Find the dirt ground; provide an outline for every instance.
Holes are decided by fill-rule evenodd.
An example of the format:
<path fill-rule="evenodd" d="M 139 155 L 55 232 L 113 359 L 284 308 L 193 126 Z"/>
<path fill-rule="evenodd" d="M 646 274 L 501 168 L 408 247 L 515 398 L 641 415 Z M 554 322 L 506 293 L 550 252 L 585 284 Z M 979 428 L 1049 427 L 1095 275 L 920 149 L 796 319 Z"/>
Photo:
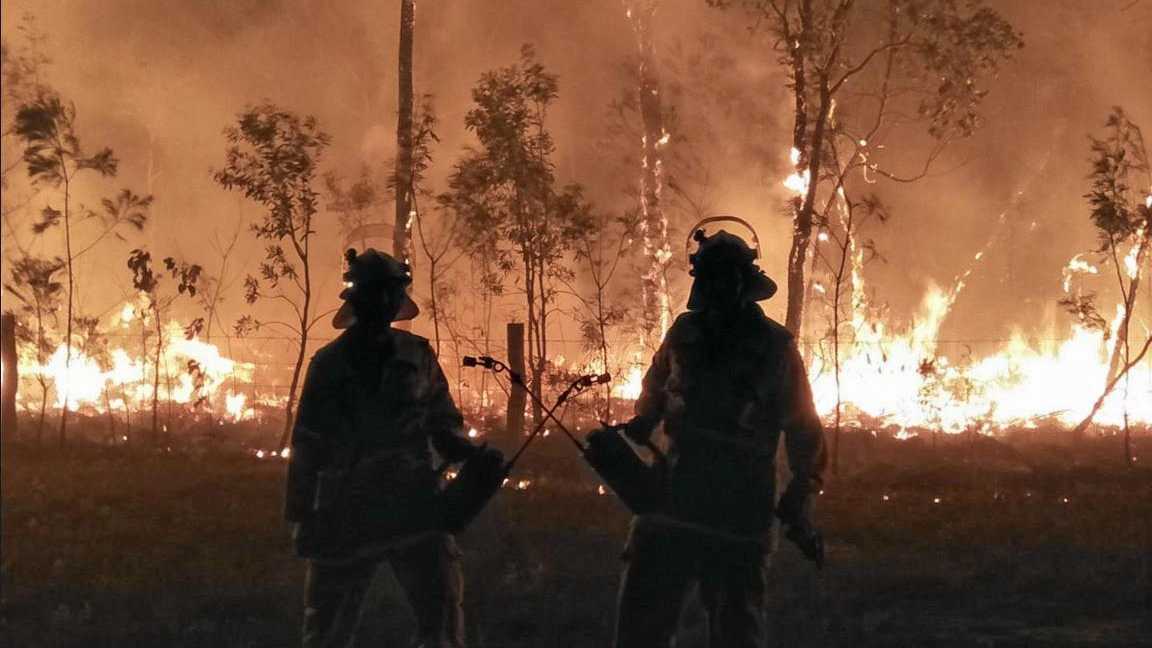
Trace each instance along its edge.
<path fill-rule="evenodd" d="M 845 443 L 845 454 L 864 459 L 849 463 L 818 500 L 818 515 L 829 542 L 829 566 L 819 574 L 786 544 L 773 556 L 772 596 L 768 612 L 774 646 L 1152 646 L 1152 469 L 1125 469 L 1107 453 L 1055 447 L 930 448 L 925 442 L 881 449 Z M 283 464 L 234 451 L 172 450 L 75 446 L 65 451 L 12 444 L 3 452 L 1 645 L 8 646 L 289 646 L 298 644 L 303 565 L 290 554 L 289 534 L 280 517 Z M 593 478 L 574 460 L 541 458 L 525 468 L 538 476 L 528 490 L 503 492 L 460 541 L 465 554 L 470 646 L 609 646 L 628 515 L 611 495 L 596 495 Z M 385 569 L 374 586 L 361 645 L 404 646 L 412 629 L 412 617 Z M 702 646 L 700 609 L 692 598 L 685 602 L 678 646 Z"/>

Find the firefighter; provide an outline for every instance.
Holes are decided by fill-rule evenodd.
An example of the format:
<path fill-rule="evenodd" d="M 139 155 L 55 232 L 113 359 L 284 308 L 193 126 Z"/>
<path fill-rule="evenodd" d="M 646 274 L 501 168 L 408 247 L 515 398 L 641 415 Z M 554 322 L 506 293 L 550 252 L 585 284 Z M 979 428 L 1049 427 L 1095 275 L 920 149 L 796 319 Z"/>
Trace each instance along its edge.
<path fill-rule="evenodd" d="M 438 478 L 428 442 L 446 461 L 465 461 L 479 450 L 464 436 L 462 418 L 450 395 L 447 381 L 426 339 L 390 326 L 392 322 L 415 318 L 419 309 L 405 292 L 411 280 L 407 265 L 370 248 L 359 255 L 348 250 L 343 303 L 332 322 L 343 334 L 316 352 L 308 367 L 293 433 L 286 492 L 286 518 L 295 525 L 294 537 L 297 553 L 308 561 L 303 638 L 305 648 L 344 647 L 354 640 L 365 596 L 378 565 L 389 563 L 416 613 L 420 645 L 429 648 L 463 646 L 462 581 L 459 551 L 453 537 L 437 529 Z"/>
<path fill-rule="evenodd" d="M 764 314 L 757 302 L 773 297 L 777 285 L 754 264 L 758 252 L 737 236 L 722 229 L 710 237 L 696 229 L 697 252 L 689 257 L 693 282 L 687 307 L 669 329 L 643 380 L 642 392 L 625 433 L 638 443 L 648 443 L 660 422 L 667 439 L 663 499 L 659 512 L 635 516 L 625 552 L 626 565 L 619 596 L 616 641 L 617 648 L 668 646 L 675 633 L 682 600 L 692 584 L 698 584 L 712 648 L 763 646 L 765 639 L 766 560 L 775 547 L 776 517 L 788 527 L 790 539 L 820 540 L 808 518 L 810 496 L 819 490 L 826 460 L 821 423 L 814 408 L 809 382 L 793 334 Z M 792 480 L 777 504 L 775 454 L 780 435 L 783 431 Z"/>

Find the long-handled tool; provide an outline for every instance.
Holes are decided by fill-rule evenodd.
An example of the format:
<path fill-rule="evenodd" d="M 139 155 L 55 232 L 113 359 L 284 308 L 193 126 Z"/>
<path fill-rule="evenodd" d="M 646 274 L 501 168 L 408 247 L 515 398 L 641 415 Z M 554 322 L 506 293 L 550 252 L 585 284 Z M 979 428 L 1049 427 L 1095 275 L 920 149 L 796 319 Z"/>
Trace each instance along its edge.
<path fill-rule="evenodd" d="M 502 453 L 498 449 L 485 447 L 464 463 L 456 477 L 445 487 L 441 494 L 442 527 L 452 533 L 459 533 L 479 514 L 499 489 L 525 451 L 540 434 L 549 419 L 557 422 L 569 438 L 580 447 L 580 445 L 555 417 L 554 412 L 572 397 L 589 388 L 610 381 L 610 374 L 580 376 L 567 387 L 550 409 L 538 402 L 545 415 L 509 460 L 505 462 Z M 496 372 L 507 372 L 514 384 L 524 385 L 522 377 L 508 368 L 504 363 L 487 356 L 479 358 L 467 356 L 462 360 L 465 367 L 483 367 Z"/>
<path fill-rule="evenodd" d="M 657 446 L 649 441 L 643 444 L 656 458 L 655 464 L 650 465 L 641 459 L 621 433 L 626 426 L 602 423 L 603 427 L 588 434 L 586 443 L 577 439 L 553 413 L 555 408 L 546 409 L 531 390 L 526 390 L 537 405 L 546 410 L 544 418 L 552 420 L 560 431 L 569 439 L 601 479 L 610 487 L 632 512 L 639 514 L 656 511 L 663 502 L 664 456 Z M 523 385 L 522 379 L 499 361 L 489 357 L 472 358 L 465 358 L 465 366 L 480 366 L 500 372 L 508 372 L 514 382 Z M 591 378 L 597 381 L 585 384 L 584 388 L 609 381 L 610 376 L 604 374 L 599 376 L 585 377 L 579 380 Z M 557 405 L 566 399 L 566 395 L 561 395 Z"/>

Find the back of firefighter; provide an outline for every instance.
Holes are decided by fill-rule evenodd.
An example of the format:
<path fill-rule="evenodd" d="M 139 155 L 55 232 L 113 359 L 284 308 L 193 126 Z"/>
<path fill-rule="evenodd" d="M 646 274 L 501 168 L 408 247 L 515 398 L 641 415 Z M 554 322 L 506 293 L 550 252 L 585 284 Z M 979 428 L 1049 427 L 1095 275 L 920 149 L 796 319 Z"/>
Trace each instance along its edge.
<path fill-rule="evenodd" d="M 410 280 L 406 266 L 373 249 L 356 256 L 350 250 L 343 305 L 333 324 L 345 330 L 337 339 L 316 352 L 307 371 L 294 429 L 287 485 L 286 518 L 294 524 L 297 553 L 308 560 L 303 645 L 307 648 L 344 647 L 354 641 L 372 577 L 384 562 L 390 565 L 417 615 L 420 647 L 463 647 L 461 558 L 453 536 L 438 530 L 438 480 L 429 443 L 445 460 L 463 461 L 477 450 L 462 433 L 462 418 L 451 397 L 438 361 L 424 338 L 391 327 L 392 321 L 413 318 L 418 310 L 404 292 Z"/>
<path fill-rule="evenodd" d="M 619 596 L 616 642 L 617 648 L 668 647 L 677 627 L 682 601 L 692 585 L 698 583 L 712 648 L 763 646 L 766 639 L 764 612 L 768 557 L 775 545 L 776 517 L 804 538 L 815 533 L 808 519 L 810 496 L 820 488 L 826 458 L 821 424 L 815 410 L 802 359 L 791 333 L 764 315 L 756 302 L 773 296 L 777 286 L 755 266 L 756 252 L 738 237 L 722 230 L 710 237 L 697 233 L 698 251 L 690 257 L 694 280 L 687 311 L 674 322 L 653 359 L 626 434 L 644 443 L 661 422 L 668 442 L 664 502 L 658 513 L 636 516 L 625 553 L 627 562 Z M 777 505 L 775 453 L 782 432 L 793 478 Z"/>

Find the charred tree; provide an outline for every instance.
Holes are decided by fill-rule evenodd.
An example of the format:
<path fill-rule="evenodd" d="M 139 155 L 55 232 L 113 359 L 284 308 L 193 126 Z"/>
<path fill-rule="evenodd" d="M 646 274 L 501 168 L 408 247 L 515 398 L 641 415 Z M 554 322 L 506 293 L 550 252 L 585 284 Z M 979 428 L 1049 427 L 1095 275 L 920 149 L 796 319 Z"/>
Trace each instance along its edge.
<path fill-rule="evenodd" d="M 779 65 L 785 70 L 793 97 L 792 176 L 787 183 L 794 193 L 791 203 L 793 227 L 788 263 L 786 327 L 798 336 L 804 329 L 805 266 L 821 202 L 825 202 L 835 183 L 825 169 L 833 133 L 832 119 L 840 119 L 843 132 L 855 134 L 869 173 L 897 181 L 912 181 L 924 176 L 947 142 L 970 135 L 979 126 L 979 106 L 986 92 L 978 81 L 996 73 L 1000 63 L 1023 43 L 1009 22 L 978 0 L 962 5 L 951 0 L 931 0 L 912 4 L 899 0 L 864 3 L 851 0 L 708 0 L 715 7 L 744 7 L 756 24 L 767 27 Z M 905 134 L 897 131 L 909 125 L 925 126 L 935 142 L 920 168 L 910 173 L 894 171 L 890 161 L 882 158 L 883 142 L 864 136 L 868 130 L 892 140 Z"/>
<path fill-rule="evenodd" d="M 665 129 L 661 93 L 652 34 L 652 22 L 660 0 L 624 0 L 625 10 L 636 38 L 638 54 L 638 103 L 643 129 L 640 164 L 640 190 L 641 228 L 645 266 L 641 276 L 642 318 L 643 342 L 648 349 L 655 349 L 670 325 L 671 313 L 666 268 L 672 254 L 668 240 L 668 224 L 662 203 L 664 184 L 664 169 L 663 150 L 669 140 L 669 134 Z"/>
<path fill-rule="evenodd" d="M 395 220 L 393 240 L 393 256 L 407 263 L 410 258 L 410 233 L 412 218 L 413 128 L 414 101 L 413 84 L 413 50 L 415 11 L 414 0 L 401 0 L 398 64 L 398 109 L 397 132 L 397 154 L 394 172 L 395 202 Z"/>

